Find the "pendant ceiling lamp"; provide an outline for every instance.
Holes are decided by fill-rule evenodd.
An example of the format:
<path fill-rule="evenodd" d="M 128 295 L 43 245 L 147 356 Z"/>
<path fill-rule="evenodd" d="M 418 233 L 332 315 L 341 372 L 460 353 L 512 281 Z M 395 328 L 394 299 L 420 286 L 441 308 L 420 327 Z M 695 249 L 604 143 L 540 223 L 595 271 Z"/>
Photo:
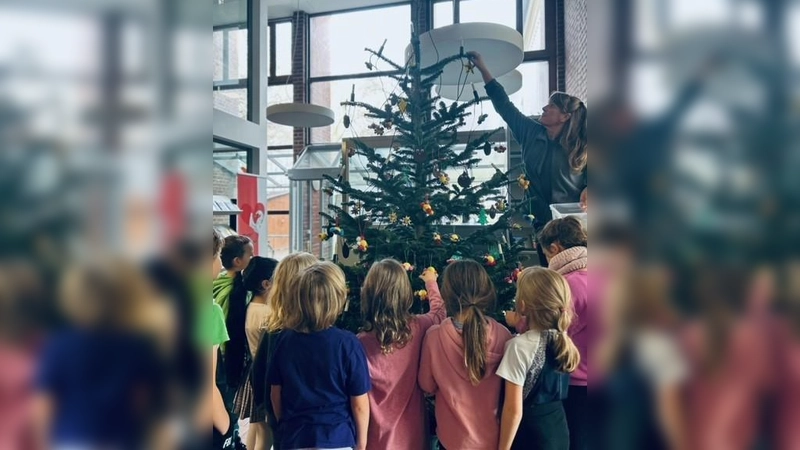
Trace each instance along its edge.
<path fill-rule="evenodd" d="M 274 123 L 299 128 L 309 128 L 329 126 L 335 122 L 335 113 L 329 108 L 319 105 L 307 103 L 292 102 L 272 105 L 266 109 L 267 120 Z M 295 50 L 300 43 L 295 30 L 293 38 L 293 46 Z M 301 11 L 300 6 L 300 1 L 298 0 L 297 8 L 297 12 Z"/>
<path fill-rule="evenodd" d="M 462 47 L 464 52 L 475 51 L 481 54 L 485 63 L 494 76 L 498 77 L 507 74 L 520 65 L 524 58 L 523 37 L 517 30 L 500 24 L 476 22 L 477 23 L 460 23 L 432 30 L 420 35 L 420 60 L 423 67 L 429 66 L 446 57 L 460 54 Z M 481 73 L 475 68 L 454 62 L 445 67 L 441 77 L 441 85 L 453 85 L 482 82 Z M 406 49 L 406 59 L 412 56 L 412 48 L 410 44 Z"/>
<path fill-rule="evenodd" d="M 472 87 L 474 87 L 479 97 L 483 97 L 487 96 L 482 79 L 481 81 L 471 84 L 463 85 L 447 85 L 435 86 L 436 93 L 444 99 L 460 101 L 468 101 L 473 99 Z M 522 88 L 522 75 L 517 69 L 495 79 L 501 84 L 508 95 L 515 93 Z"/>

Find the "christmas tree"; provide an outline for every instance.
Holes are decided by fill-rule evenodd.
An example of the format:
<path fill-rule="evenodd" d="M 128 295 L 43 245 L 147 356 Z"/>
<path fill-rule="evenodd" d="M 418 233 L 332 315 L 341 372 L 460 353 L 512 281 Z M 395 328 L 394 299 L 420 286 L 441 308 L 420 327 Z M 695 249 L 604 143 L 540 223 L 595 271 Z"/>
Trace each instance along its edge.
<path fill-rule="evenodd" d="M 426 310 L 424 284 L 418 277 L 429 266 L 442 273 L 449 261 L 467 258 L 482 262 L 495 283 L 499 299 L 491 316 L 503 320 L 502 312 L 512 307 L 522 245 L 516 242 L 513 232 L 523 228 L 511 219 L 523 206 L 522 202 L 510 207 L 503 192 L 510 183 L 528 183 L 523 177 L 510 179 L 508 173 L 499 170 L 485 183 L 475 183 L 468 170 L 480 161 L 479 151 L 489 155 L 493 148 L 490 137 L 499 130 L 471 133 L 464 149 L 457 145 L 457 134 L 473 106 L 487 99 L 474 94 L 469 101 L 448 103 L 432 94 L 432 89 L 447 64 L 465 64 L 465 70 L 471 70 L 471 64 L 465 54 L 449 56 L 428 67 L 421 67 L 419 37 L 414 35 L 412 39 L 412 54 L 403 66 L 368 48 L 369 53 L 392 66 L 396 71 L 392 76 L 401 91 L 389 94 L 384 105 L 372 105 L 355 101 L 354 96 L 342 106 L 366 109 L 365 117 L 375 121 L 368 127 L 379 135 L 394 128 L 394 135 L 388 156 L 357 139 L 346 158 L 358 153 L 367 159 L 366 188 L 356 188 L 342 178 L 328 178 L 328 194 L 340 193 L 341 202 L 329 205 L 330 213 L 322 213 L 329 223 L 320 236 L 322 240 L 337 239 L 345 253 L 356 252 L 360 261 L 354 266 L 344 266 L 350 292 L 348 307 L 338 325 L 356 332 L 360 325 L 360 288 L 371 263 L 386 258 L 394 258 L 406 266 L 415 292 L 414 313 Z M 462 236 L 453 222 L 477 216 L 478 224 Z M 464 171 L 452 181 L 446 170 Z M 486 204 L 491 204 L 488 214 L 496 222 L 488 224 Z M 344 126 L 351 126 L 349 116 L 344 116 Z"/>

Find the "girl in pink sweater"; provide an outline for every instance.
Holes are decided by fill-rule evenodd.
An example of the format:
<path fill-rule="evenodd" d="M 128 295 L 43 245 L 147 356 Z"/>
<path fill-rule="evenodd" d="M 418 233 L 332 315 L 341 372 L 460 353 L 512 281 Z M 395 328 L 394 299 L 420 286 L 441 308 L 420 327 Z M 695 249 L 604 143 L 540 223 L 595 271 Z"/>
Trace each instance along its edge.
<path fill-rule="evenodd" d="M 427 314 L 415 316 L 409 313 L 413 300 L 413 293 L 407 272 L 400 263 L 392 259 L 386 259 L 372 265 L 361 289 L 361 307 L 366 326 L 358 336 L 365 350 L 369 371 L 372 381 L 372 389 L 369 394 L 370 414 L 367 443 L 367 449 L 422 450 L 429 446 L 426 438 L 424 396 L 417 383 L 417 376 L 423 339 L 428 329 L 445 319 L 446 313 L 436 280 L 438 276 L 434 268 L 427 268 L 419 278 L 425 281 L 427 296 L 430 302 L 430 310 Z"/>
<path fill-rule="evenodd" d="M 500 429 L 498 412 L 502 380 L 495 373 L 502 358 L 505 344 L 511 337 L 510 332 L 496 321 L 486 316 L 486 312 L 492 307 L 496 299 L 494 287 L 487 273 L 479 263 L 471 260 L 462 260 L 451 263 L 444 272 L 442 292 L 450 318 L 428 330 L 423 346 L 419 374 L 419 384 L 423 391 L 436 396 L 437 437 L 444 447 L 451 450 L 497 450 Z"/>

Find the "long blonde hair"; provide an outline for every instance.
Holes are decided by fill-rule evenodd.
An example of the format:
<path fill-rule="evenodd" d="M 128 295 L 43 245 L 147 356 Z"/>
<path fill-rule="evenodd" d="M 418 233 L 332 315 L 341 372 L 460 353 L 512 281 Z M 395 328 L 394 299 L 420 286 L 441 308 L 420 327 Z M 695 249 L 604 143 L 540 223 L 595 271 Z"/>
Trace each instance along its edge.
<path fill-rule="evenodd" d="M 268 296 L 267 303 L 270 307 L 269 314 L 266 320 L 266 330 L 270 333 L 276 332 L 284 328 L 286 302 L 289 301 L 292 289 L 297 282 L 297 278 L 300 272 L 318 262 L 318 259 L 310 253 L 301 252 L 286 256 L 278 265 L 273 276 L 273 282 Z"/>
<path fill-rule="evenodd" d="M 409 310 L 413 302 L 413 293 L 407 272 L 398 261 L 391 259 L 385 259 L 372 265 L 361 288 L 361 309 L 363 318 L 365 322 L 364 331 L 369 332 L 374 331 L 383 353 L 388 354 L 395 348 L 403 348 L 412 338 L 410 323 L 412 316 Z"/>
<path fill-rule="evenodd" d="M 290 300 L 284 306 L 284 325 L 286 329 L 290 329 L 302 333 L 312 333 L 321 331 L 332 327 L 343 310 L 347 299 L 347 287 L 344 273 L 339 267 L 331 262 L 326 261 L 314 264 L 302 271 L 296 279 L 295 285 L 292 289 Z"/>
<path fill-rule="evenodd" d="M 453 314 L 460 312 L 465 312 L 462 334 L 464 348 L 465 362 L 472 385 L 478 385 L 486 374 L 487 346 L 486 313 L 494 304 L 496 300 L 496 292 L 494 286 L 482 265 L 473 260 L 466 259 L 453 262 L 447 266 L 444 272 L 441 293 L 446 305 L 448 313 Z"/>
<path fill-rule="evenodd" d="M 550 269 L 539 267 L 529 267 L 522 271 L 517 281 L 517 304 L 520 312 L 527 317 L 529 328 L 542 331 L 556 329 L 558 335 L 554 342 L 556 353 L 556 358 L 560 365 L 562 371 L 570 373 L 576 369 L 580 361 L 580 353 L 567 332 L 572 321 L 573 311 L 571 295 L 569 286 L 565 278 L 557 272 Z"/>

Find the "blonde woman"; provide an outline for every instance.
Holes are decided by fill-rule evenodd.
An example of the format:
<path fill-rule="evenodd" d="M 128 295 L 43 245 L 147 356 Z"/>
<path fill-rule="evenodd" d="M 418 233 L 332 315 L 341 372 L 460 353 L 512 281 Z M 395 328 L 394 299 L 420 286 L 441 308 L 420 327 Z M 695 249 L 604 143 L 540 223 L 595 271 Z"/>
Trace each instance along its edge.
<path fill-rule="evenodd" d="M 338 266 L 329 262 L 322 262 L 307 268 L 298 278 L 289 301 L 285 304 L 284 329 L 275 348 L 273 363 L 269 368 L 268 381 L 271 386 L 271 400 L 278 425 L 282 449 L 346 449 L 366 450 L 369 415 L 369 393 L 371 385 L 365 353 L 356 336 L 333 326 L 345 306 L 347 291 L 344 274 Z"/>
<path fill-rule="evenodd" d="M 554 270 L 538 267 L 529 267 L 520 274 L 517 286 L 517 308 L 528 320 L 528 331 L 508 342 L 503 358 L 496 374 L 505 380 L 505 393 L 502 417 L 499 450 L 536 448 L 546 450 L 567 450 L 569 446 L 569 432 L 562 402 L 567 396 L 571 374 L 577 367 L 581 358 L 578 350 L 567 333 L 572 320 L 572 312 L 570 288 L 563 276 Z"/>
<path fill-rule="evenodd" d="M 259 436 L 263 435 L 263 439 L 259 439 L 256 445 L 262 443 L 267 447 L 271 439 L 275 448 L 280 448 L 277 432 L 277 422 L 269 400 L 269 387 L 267 383 L 267 374 L 273 358 L 274 349 L 280 334 L 285 328 L 284 323 L 286 304 L 290 301 L 289 296 L 300 272 L 319 261 L 316 257 L 308 253 L 295 253 L 284 258 L 277 266 L 272 277 L 272 281 L 266 301 L 266 316 L 264 322 L 265 331 L 257 348 L 252 366 L 251 377 L 253 392 L 253 410 L 250 423 L 257 424 L 264 423 L 265 417 L 272 432 L 270 437 L 261 424 L 257 425 Z"/>

